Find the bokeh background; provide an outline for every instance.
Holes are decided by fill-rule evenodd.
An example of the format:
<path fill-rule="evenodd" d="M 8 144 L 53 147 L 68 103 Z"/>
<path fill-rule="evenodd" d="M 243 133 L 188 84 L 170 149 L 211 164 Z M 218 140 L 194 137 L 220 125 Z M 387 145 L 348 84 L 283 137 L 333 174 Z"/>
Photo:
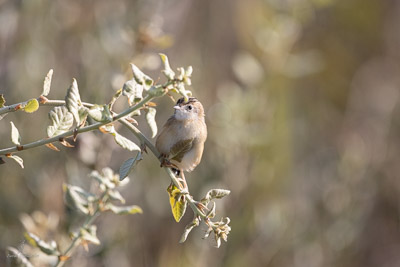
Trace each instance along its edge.
<path fill-rule="evenodd" d="M 44 77 L 50 68 L 54 69 L 50 99 L 63 99 L 72 78 L 76 77 L 83 101 L 103 104 L 131 77 L 128 63 L 133 62 L 153 78 L 163 80 L 158 52 L 167 54 L 173 67 L 193 65 L 194 70 L 192 91 L 205 107 L 209 134 L 202 162 L 187 178 L 191 192 L 198 200 L 211 188 L 226 188 L 232 191 L 230 196 L 217 203 L 217 216 L 230 216 L 232 229 L 227 243 L 216 249 L 212 240 L 203 240 L 204 226 L 194 229 L 185 244 L 177 244 L 184 227 L 193 218 L 190 210 L 178 225 L 171 215 L 166 189 L 170 180 L 150 153 L 131 174 L 132 182 L 121 191 L 129 203 L 143 207 L 144 214 L 120 216 L 106 213 L 96 221 L 102 245 L 78 250 L 66 266 L 277 266 L 313 267 L 400 266 L 400 226 L 399 222 L 400 184 L 400 114 L 399 105 L 400 71 L 400 2 L 392 0 L 245 0 L 170 0 L 166 1 L 122 0 L 73 1 L 59 0 L 0 0 L 0 91 L 10 105 L 40 95 Z M 29 223 L 28 214 L 44 225 L 40 230 L 43 237 L 64 242 L 69 229 L 75 229 L 83 219 L 64 206 L 61 186 L 65 182 L 90 188 L 89 172 L 107 167 L 118 170 L 121 163 L 132 155 L 116 145 L 111 137 L 95 132 L 80 135 L 75 148 L 62 148 L 60 153 L 42 147 L 19 153 L 25 162 L 24 170 L 10 160 L 0 167 L 0 266 L 6 266 L 8 259 L 4 247 L 24 245 L 22 220 Z M 0 121 L 0 148 L 11 147 L 9 121 L 13 121 L 21 133 L 23 144 L 43 138 L 48 124 L 48 108 L 44 107 L 32 115 L 17 111 Z M 154 101 L 158 104 L 157 121 L 160 127 L 172 112 L 173 101 L 166 97 Z M 139 128 L 149 135 L 148 127 L 140 116 Z M 128 132 L 120 128 L 122 134 L 135 140 Z"/>

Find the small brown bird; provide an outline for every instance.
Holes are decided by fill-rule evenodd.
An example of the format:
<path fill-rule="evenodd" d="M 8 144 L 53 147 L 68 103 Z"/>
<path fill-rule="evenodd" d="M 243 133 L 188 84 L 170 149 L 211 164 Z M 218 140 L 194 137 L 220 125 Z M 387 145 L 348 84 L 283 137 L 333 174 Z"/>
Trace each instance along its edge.
<path fill-rule="evenodd" d="M 156 149 L 161 153 L 162 166 L 172 167 L 178 169 L 182 174 L 183 181 L 184 179 L 183 171 L 190 172 L 200 163 L 204 148 L 204 143 L 207 137 L 207 128 L 205 122 L 203 105 L 195 98 L 191 96 L 187 102 L 184 101 L 184 98 L 180 98 L 174 107 L 175 111 L 173 115 L 168 119 L 156 140 Z"/>

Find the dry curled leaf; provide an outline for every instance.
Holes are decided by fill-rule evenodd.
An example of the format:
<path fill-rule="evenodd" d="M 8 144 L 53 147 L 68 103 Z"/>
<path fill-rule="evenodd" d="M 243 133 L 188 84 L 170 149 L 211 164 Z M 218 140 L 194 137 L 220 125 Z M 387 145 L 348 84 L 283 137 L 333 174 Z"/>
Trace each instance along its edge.
<path fill-rule="evenodd" d="M 54 144 L 50 143 L 46 144 L 45 145 L 45 146 L 55 151 L 60 151 Z"/>

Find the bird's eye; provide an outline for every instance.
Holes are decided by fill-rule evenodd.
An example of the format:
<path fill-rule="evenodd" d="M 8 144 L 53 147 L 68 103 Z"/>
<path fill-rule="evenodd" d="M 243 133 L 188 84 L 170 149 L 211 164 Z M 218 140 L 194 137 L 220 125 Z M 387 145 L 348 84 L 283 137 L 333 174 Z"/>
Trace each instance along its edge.
<path fill-rule="evenodd" d="M 188 110 L 192 110 L 193 106 L 192 108 L 192 105 L 188 105 L 187 109 L 188 107 Z"/>

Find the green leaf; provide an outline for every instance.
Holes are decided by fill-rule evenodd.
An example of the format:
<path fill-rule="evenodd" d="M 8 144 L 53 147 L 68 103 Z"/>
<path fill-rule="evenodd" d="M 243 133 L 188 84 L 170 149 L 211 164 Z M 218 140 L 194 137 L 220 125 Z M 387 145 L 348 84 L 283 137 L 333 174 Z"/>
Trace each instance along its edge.
<path fill-rule="evenodd" d="M 82 105 L 78 87 L 76 79 L 73 79 L 71 86 L 68 88 L 66 98 L 65 96 L 66 106 L 69 112 L 71 112 L 78 126 L 82 123 L 81 122 L 79 114 L 79 109 Z"/>
<path fill-rule="evenodd" d="M 169 79 L 167 80 L 173 80 L 175 76 L 175 72 L 171 69 L 168 58 L 165 54 L 160 53 L 159 55 L 160 55 L 162 61 L 164 66 L 164 70 L 162 70 L 163 74 Z"/>
<path fill-rule="evenodd" d="M 16 155 L 5 155 L 9 158 L 11 158 L 17 162 L 21 167 L 22 168 L 24 168 L 23 161 L 24 160 L 20 157 Z"/>
<path fill-rule="evenodd" d="M 83 106 L 80 106 L 78 109 L 79 120 L 79 124 L 78 126 L 84 125 L 84 124 L 86 121 L 88 114 L 89 109 Z"/>
<path fill-rule="evenodd" d="M 108 203 L 106 207 L 114 213 L 119 215 L 130 214 L 143 213 L 142 209 L 138 206 L 137 205 L 125 206 L 116 206 L 110 203 Z"/>
<path fill-rule="evenodd" d="M 199 226 L 199 224 L 200 220 L 196 217 L 195 217 L 192 222 L 187 225 L 186 226 L 184 231 L 179 242 L 180 243 L 181 243 L 185 242 L 189 234 L 193 228 Z"/>
<path fill-rule="evenodd" d="M 141 150 L 140 152 L 139 150 L 135 158 L 130 158 L 124 162 L 121 166 L 119 170 L 120 181 L 126 178 L 139 161 L 142 160 Z"/>
<path fill-rule="evenodd" d="M 47 96 L 49 94 L 51 85 L 52 77 L 53 73 L 53 69 L 50 69 L 44 80 L 43 89 L 43 91 L 41 95 L 43 96 Z"/>
<path fill-rule="evenodd" d="M 4 98 L 3 94 L 0 94 L 0 108 L 4 107 L 4 105 L 6 102 L 5 98 Z"/>
<path fill-rule="evenodd" d="M 95 105 L 89 109 L 88 113 L 90 117 L 99 122 L 111 122 L 112 120 L 112 116 L 108 105 L 101 105 L 103 106 L 97 105 Z"/>
<path fill-rule="evenodd" d="M 146 116 L 146 120 L 152 132 L 152 138 L 154 138 L 157 134 L 158 128 L 157 130 L 157 125 L 155 120 L 156 110 L 155 108 L 150 107 L 147 109 Z"/>
<path fill-rule="evenodd" d="M 173 216 L 177 223 L 178 222 L 179 222 L 185 213 L 187 205 L 187 202 L 184 196 L 185 195 L 182 195 L 180 191 L 175 185 L 171 183 L 171 184 L 167 189 L 167 191 L 169 195 L 170 204 Z"/>
<path fill-rule="evenodd" d="M 130 151 L 141 151 L 140 147 L 133 142 L 121 135 L 117 132 L 116 131 L 113 125 L 109 124 L 110 125 L 105 125 L 100 128 L 101 129 L 103 133 L 108 133 L 114 136 L 116 143 L 125 149 L 129 150 Z"/>
<path fill-rule="evenodd" d="M 9 262 L 10 265 L 8 266 L 19 266 L 30 267 L 34 267 L 20 250 L 17 249 L 12 247 L 8 247 L 5 249 L 11 253 L 7 253 L 7 260 L 11 262 Z"/>
<path fill-rule="evenodd" d="M 209 190 L 206 195 L 201 201 L 202 203 L 207 205 L 211 200 L 216 199 L 220 199 L 230 194 L 230 190 L 220 189 L 211 189 L 213 190 Z"/>
<path fill-rule="evenodd" d="M 64 184 L 63 189 L 65 193 L 65 201 L 68 206 L 85 214 L 89 214 L 89 203 L 88 199 L 78 192 L 84 189 L 82 189 L 76 186 L 75 186 Z"/>
<path fill-rule="evenodd" d="M 57 246 L 55 242 L 48 243 L 40 239 L 39 237 L 32 233 L 26 232 L 24 235 L 26 240 L 32 245 L 32 246 L 37 247 L 43 252 L 48 255 L 60 255 L 59 251 L 57 250 Z"/>
<path fill-rule="evenodd" d="M 101 243 L 99 239 L 97 237 L 97 233 L 96 235 L 97 228 L 95 225 L 91 225 L 88 229 L 81 228 L 80 231 L 80 235 L 82 239 L 88 242 L 92 243 L 96 245 L 100 245 Z"/>
<path fill-rule="evenodd" d="M 123 86 L 122 91 L 122 95 L 127 96 L 129 100 L 130 104 L 139 102 L 140 101 L 143 99 L 143 95 L 142 97 L 144 86 L 140 84 L 134 79 L 131 80 L 127 81 Z"/>
<path fill-rule="evenodd" d="M 133 142 L 116 132 L 114 132 L 114 138 L 117 144 L 121 146 L 121 147 L 130 151 L 139 151 L 141 150 L 140 147 Z"/>
<path fill-rule="evenodd" d="M 110 107 L 108 108 L 112 110 L 112 108 L 117 99 L 119 98 L 122 93 L 122 88 L 118 90 L 117 90 L 115 94 L 113 96 L 108 105 Z"/>
<path fill-rule="evenodd" d="M 11 141 L 16 145 L 20 145 L 21 137 L 18 130 L 15 126 L 13 122 L 10 122 L 11 126 Z"/>
<path fill-rule="evenodd" d="M 131 64 L 133 75 L 134 78 L 137 83 L 144 86 L 144 89 L 148 90 L 153 84 L 153 80 L 148 76 L 141 71 L 138 67 L 133 64 Z"/>
<path fill-rule="evenodd" d="M 50 120 L 51 120 L 53 125 L 48 126 L 47 131 L 48 138 L 49 137 L 51 137 L 59 135 L 64 133 L 68 131 L 73 125 L 73 115 L 69 112 L 65 106 L 60 106 L 62 107 L 56 107 L 52 110 L 50 111 L 49 116 Z"/>
<path fill-rule="evenodd" d="M 38 110 L 39 106 L 39 102 L 35 99 L 31 99 L 31 101 L 30 99 L 24 107 L 23 110 L 28 113 L 32 113 Z"/>

